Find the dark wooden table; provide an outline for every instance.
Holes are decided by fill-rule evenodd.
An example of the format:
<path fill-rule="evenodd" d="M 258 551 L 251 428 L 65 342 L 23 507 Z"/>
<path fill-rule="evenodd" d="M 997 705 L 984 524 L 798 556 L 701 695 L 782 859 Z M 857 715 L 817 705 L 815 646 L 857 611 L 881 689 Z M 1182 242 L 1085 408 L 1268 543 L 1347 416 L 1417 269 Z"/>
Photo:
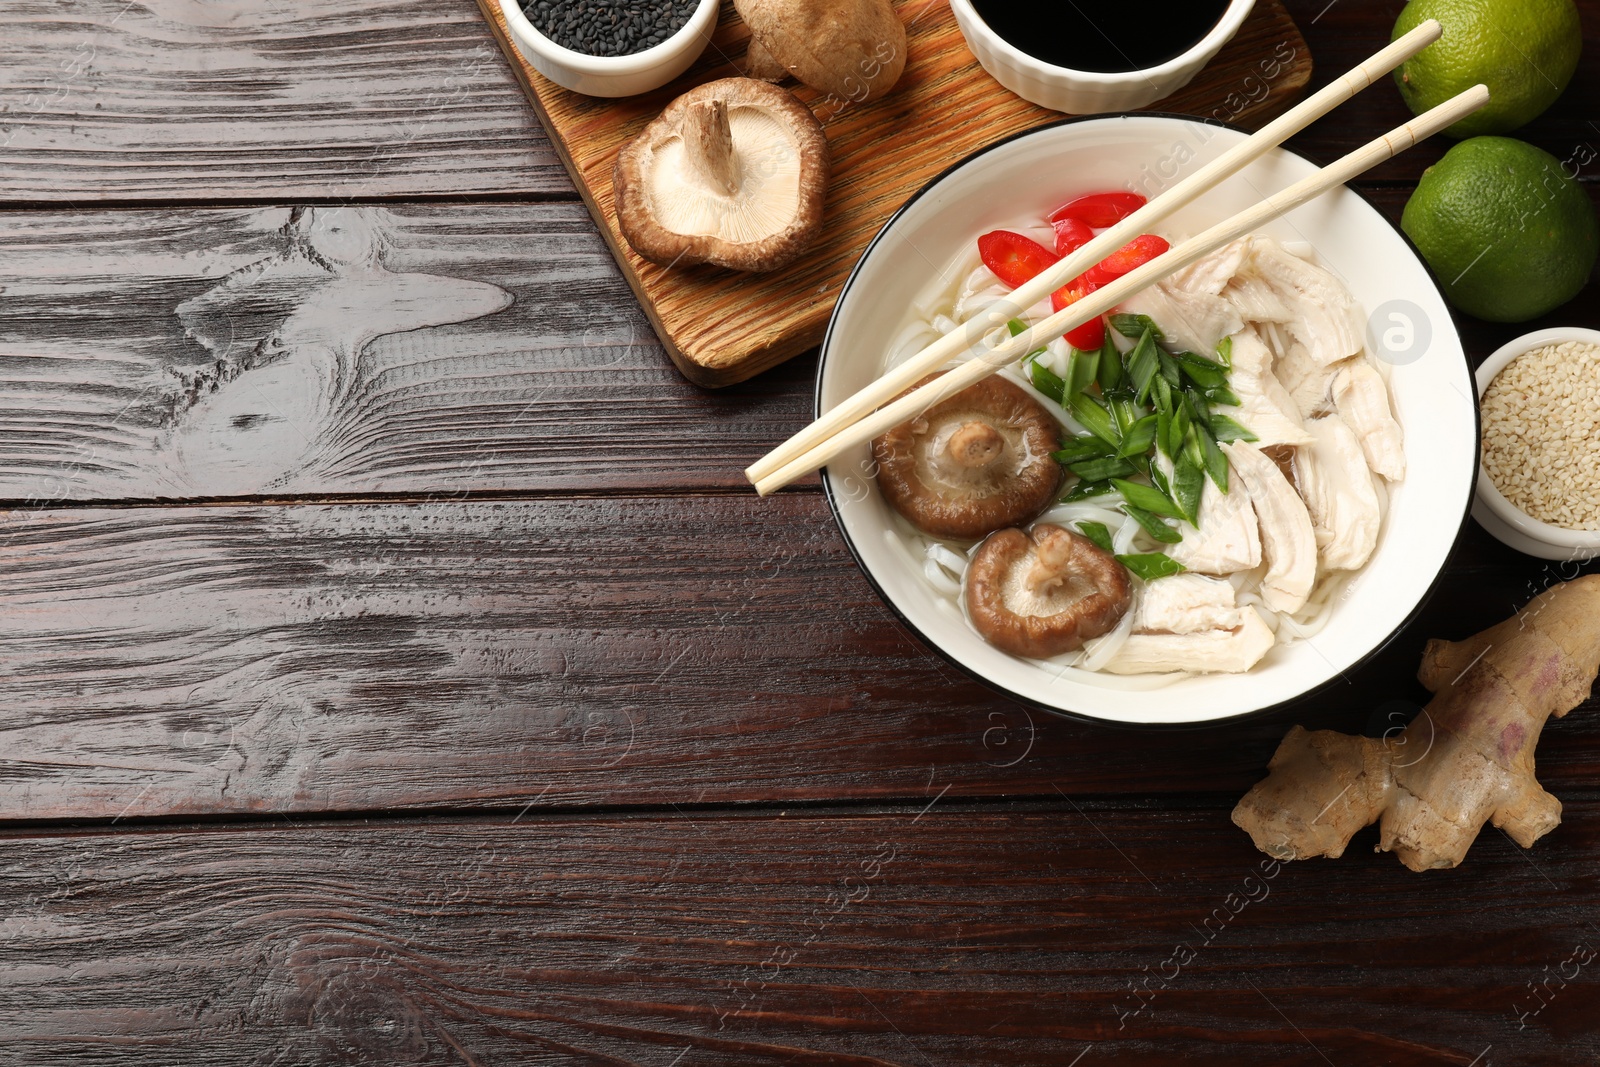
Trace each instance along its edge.
<path fill-rule="evenodd" d="M 1564 825 L 1528 853 L 1487 829 L 1462 869 L 1415 876 L 1361 835 L 1346 858 L 1271 869 L 1227 817 L 1292 722 L 1357 731 L 1417 706 L 1414 669 L 1424 639 L 1476 631 L 1575 569 L 1519 557 L 1469 525 L 1442 589 L 1416 625 L 1324 696 L 1271 718 L 1198 732 L 1126 732 L 1069 723 L 1001 701 L 930 654 L 875 598 L 843 548 L 815 482 L 760 502 L 738 472 L 807 419 L 812 358 L 719 394 L 686 386 L 663 356 L 469 0 L 10 0 L 0 41 L 0 605 L 0 1064 L 905 1064 L 1575 1064 L 1600 1062 L 1599 968 L 1600 914 L 1600 720 L 1586 707 L 1546 730 L 1540 778 L 1566 805 Z M 1586 63 L 1558 106 L 1522 132 L 1600 186 L 1600 1 L 1584 0 Z M 1323 82 L 1386 40 L 1398 0 L 1293 0 Z M 1325 160 L 1405 118 L 1397 93 L 1382 84 L 1293 142 Z M 1438 144 L 1376 170 L 1362 187 L 1394 219 Z M 1474 360 L 1522 330 L 1460 321 Z M 1594 286 L 1546 322 L 1600 325 Z"/>

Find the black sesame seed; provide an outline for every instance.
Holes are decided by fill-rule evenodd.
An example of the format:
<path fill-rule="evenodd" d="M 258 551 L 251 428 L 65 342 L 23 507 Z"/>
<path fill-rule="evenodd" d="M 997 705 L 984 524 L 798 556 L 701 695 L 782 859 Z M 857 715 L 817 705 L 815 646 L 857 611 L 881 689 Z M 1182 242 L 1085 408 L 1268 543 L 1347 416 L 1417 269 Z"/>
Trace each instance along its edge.
<path fill-rule="evenodd" d="M 662 43 L 682 29 L 698 6 L 698 0 L 523 0 L 524 13 L 539 32 L 563 47 L 595 56 L 621 56 L 636 53 Z"/>

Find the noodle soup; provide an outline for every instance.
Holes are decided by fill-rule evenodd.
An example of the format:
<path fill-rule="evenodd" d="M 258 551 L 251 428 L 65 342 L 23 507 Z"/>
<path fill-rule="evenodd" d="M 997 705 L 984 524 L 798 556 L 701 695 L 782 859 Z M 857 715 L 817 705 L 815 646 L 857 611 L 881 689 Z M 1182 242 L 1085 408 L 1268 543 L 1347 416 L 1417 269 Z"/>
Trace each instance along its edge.
<path fill-rule="evenodd" d="M 1405 453 L 1383 368 L 1364 351 L 1364 314 L 1339 278 L 1319 264 L 1310 250 L 1257 234 L 1227 246 L 1129 300 L 1095 330 L 1074 331 L 998 372 L 1051 416 L 1060 432 L 1061 491 L 1018 528 L 1035 536 L 1056 527 L 1093 542 L 1097 551 L 1124 563 L 1132 590 L 1113 626 L 1056 654 L 1028 656 L 1061 676 L 1121 688 L 1163 686 L 1194 673 L 1249 671 L 1323 630 L 1347 584 L 1368 565 L 1387 519 L 1390 487 L 1405 477 Z M 1009 306 L 1009 293 L 1044 256 L 1067 254 L 1060 217 L 1027 218 L 974 240 L 916 301 L 889 348 L 887 370 L 975 316 L 1003 307 L 1013 327 L 997 327 L 980 343 L 989 348 L 1083 294 L 1068 291 L 1025 310 Z M 1004 651 L 1014 651 L 972 611 L 973 563 L 993 537 L 944 537 L 897 511 L 891 521 L 897 550 L 949 614 Z M 1043 609 L 1027 587 L 1043 566 L 1035 553 L 999 574 L 1022 603 L 1015 614 L 1036 632 Z M 1162 235 L 1147 235 L 1148 249 L 1165 250 Z"/>

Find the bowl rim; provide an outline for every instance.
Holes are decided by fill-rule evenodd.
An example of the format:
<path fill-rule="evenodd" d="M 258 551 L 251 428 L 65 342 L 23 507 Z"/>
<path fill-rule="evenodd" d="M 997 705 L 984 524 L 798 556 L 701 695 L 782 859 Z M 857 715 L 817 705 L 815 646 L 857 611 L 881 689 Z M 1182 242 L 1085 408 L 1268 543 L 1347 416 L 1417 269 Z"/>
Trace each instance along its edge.
<path fill-rule="evenodd" d="M 825 466 L 820 478 L 825 498 L 837 528 L 858 569 L 884 605 L 927 648 L 968 677 L 1017 704 L 1077 722 L 1140 733 L 1164 733 L 1199 730 L 1225 726 L 1283 711 L 1313 698 L 1376 658 L 1415 622 L 1437 592 L 1469 522 L 1476 493 L 1467 493 L 1460 517 L 1451 534 L 1451 547 L 1419 600 L 1391 631 L 1343 670 L 1293 696 L 1266 706 L 1200 720 L 1177 722 L 1143 722 L 1099 717 L 1042 703 L 1018 693 L 966 666 L 945 650 L 901 611 L 866 565 L 847 528 Z M 1247 136 L 1250 132 L 1234 124 L 1207 117 L 1152 110 L 1139 110 L 1067 117 L 1008 135 L 968 154 L 929 179 L 886 220 L 863 251 L 841 288 L 819 349 L 813 397 L 813 417 L 820 417 L 826 356 L 842 304 L 872 251 L 910 207 L 955 171 L 987 153 L 1013 141 L 1056 128 L 1086 122 L 1107 122 L 1135 118 L 1152 118 L 1204 124 Z M 1356 194 L 1403 242 L 1425 269 L 1447 313 L 1449 325 L 1460 343 L 1460 326 L 1455 309 L 1443 297 L 1437 277 L 1413 241 L 1361 189 L 1347 184 L 1344 188 Z M 1473 399 L 1473 469 L 1479 472 L 1482 434 L 1481 405 Z M 1281 150 L 1320 168 L 1323 164 L 1305 153 L 1280 146 Z"/>
<path fill-rule="evenodd" d="M 977 11 L 970 0 L 950 0 L 952 8 L 961 8 L 981 30 L 990 46 L 1003 54 L 1013 63 L 1053 77 L 1064 77 L 1096 82 L 1109 86 L 1122 86 L 1171 75 L 1216 53 L 1235 35 L 1254 6 L 1256 0 L 1230 0 L 1227 8 L 1210 31 L 1184 52 L 1160 64 L 1122 72 L 1095 72 L 1048 63 L 1018 48 L 995 31 Z M 1112 112 L 1093 116 L 1106 118 L 1119 112 Z"/>
<path fill-rule="evenodd" d="M 703 30 L 703 22 L 715 17 L 720 7 L 720 0 L 697 0 L 697 7 L 682 27 L 663 41 L 647 49 L 622 56 L 597 56 L 570 49 L 557 43 L 537 29 L 523 11 L 519 0 L 500 0 L 500 6 L 513 35 L 523 37 L 531 47 L 545 54 L 550 60 L 580 73 L 597 76 L 613 76 L 641 74 L 666 61 L 682 47 L 682 37 Z"/>
<path fill-rule="evenodd" d="M 1529 538 L 1559 549 L 1590 551 L 1600 548 L 1600 530 L 1573 530 L 1537 519 L 1513 504 L 1499 489 L 1482 465 L 1480 444 L 1480 470 L 1476 488 L 1477 497 L 1499 518 L 1518 532 Z M 1498 348 L 1478 366 L 1475 372 L 1478 403 L 1481 411 L 1482 398 L 1492 380 L 1513 360 L 1537 348 L 1573 341 L 1600 346 L 1600 330 L 1571 326 L 1558 326 L 1535 330 L 1517 337 Z"/>

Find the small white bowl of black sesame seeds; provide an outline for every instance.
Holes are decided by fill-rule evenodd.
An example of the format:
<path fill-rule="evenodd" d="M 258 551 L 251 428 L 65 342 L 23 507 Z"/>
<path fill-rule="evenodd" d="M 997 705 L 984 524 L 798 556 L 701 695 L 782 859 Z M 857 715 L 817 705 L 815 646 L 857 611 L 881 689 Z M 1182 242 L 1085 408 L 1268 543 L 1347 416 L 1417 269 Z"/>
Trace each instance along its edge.
<path fill-rule="evenodd" d="M 568 89 L 596 97 L 623 97 L 651 91 L 681 75 L 699 56 L 709 42 L 718 18 L 719 0 L 499 0 L 515 44 L 530 64 L 546 78 Z"/>

